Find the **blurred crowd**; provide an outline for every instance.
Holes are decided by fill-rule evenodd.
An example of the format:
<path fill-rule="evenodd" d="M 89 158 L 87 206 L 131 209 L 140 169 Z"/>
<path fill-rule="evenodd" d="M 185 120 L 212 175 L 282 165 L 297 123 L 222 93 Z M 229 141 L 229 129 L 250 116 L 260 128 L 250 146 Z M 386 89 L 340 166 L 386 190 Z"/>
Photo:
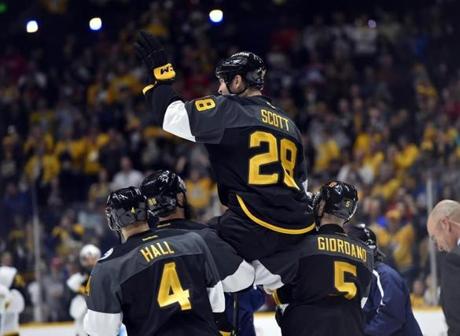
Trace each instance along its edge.
<path fill-rule="evenodd" d="M 205 150 L 200 146 L 180 140 L 155 127 L 141 93 L 147 77 L 143 66 L 134 56 L 132 44 L 139 29 L 144 29 L 163 39 L 179 75 L 175 85 L 185 100 L 216 93 L 217 81 L 213 72 L 218 59 L 243 48 L 250 48 L 251 24 L 224 21 L 219 28 L 208 22 L 206 6 L 197 1 L 154 1 L 138 10 L 128 10 L 119 29 L 83 35 L 59 32 L 62 44 L 36 43 L 31 47 L 10 38 L 0 52 L 0 191 L 0 249 L 2 265 L 15 264 L 30 285 L 33 303 L 35 297 L 33 221 L 39 224 L 42 274 L 46 321 L 68 320 L 69 293 L 65 285 L 66 278 L 78 269 L 77 253 L 84 243 L 93 243 L 105 251 L 118 240 L 107 228 L 104 211 L 106 196 L 110 190 L 138 184 L 147 173 L 160 168 L 174 169 L 185 179 L 194 217 L 204 221 L 219 214 L 221 210 Z M 361 202 L 355 220 L 366 223 L 374 229 L 388 262 L 401 273 L 413 290 L 414 307 L 432 304 L 437 294 L 425 290 L 430 282 L 426 225 L 427 204 L 445 198 L 460 200 L 460 79 L 456 20 L 449 7 L 454 1 L 444 1 L 409 12 L 373 11 L 372 15 L 339 11 L 300 20 L 279 1 L 269 5 L 266 15 L 271 24 L 263 29 L 265 39 L 254 41 L 255 51 L 265 59 L 268 70 L 264 91 L 293 118 L 302 131 L 309 174 L 309 190 L 313 191 L 329 179 L 335 178 L 357 185 Z M 65 20 L 70 2 L 40 1 L 39 6 L 42 15 L 53 20 Z M 109 5 L 102 1 L 96 1 L 101 8 Z"/>

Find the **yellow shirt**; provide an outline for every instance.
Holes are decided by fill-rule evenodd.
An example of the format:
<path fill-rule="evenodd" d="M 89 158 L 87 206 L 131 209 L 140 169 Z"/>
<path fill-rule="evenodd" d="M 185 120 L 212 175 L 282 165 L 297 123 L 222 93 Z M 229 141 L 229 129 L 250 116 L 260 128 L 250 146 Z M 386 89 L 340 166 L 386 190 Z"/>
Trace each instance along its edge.
<path fill-rule="evenodd" d="M 210 204 L 212 195 L 213 187 L 213 183 L 211 179 L 207 177 L 201 178 L 195 182 L 188 180 L 186 182 L 187 195 L 187 199 L 190 205 L 197 210 L 201 210 L 205 208 Z"/>
<path fill-rule="evenodd" d="M 392 244 L 394 244 L 393 256 L 396 264 L 400 271 L 405 269 L 411 266 L 413 262 L 412 253 L 412 248 L 415 241 L 415 233 L 414 229 L 412 225 L 408 223 L 399 229 L 396 233 L 392 238 Z"/>
<path fill-rule="evenodd" d="M 25 167 L 25 172 L 27 177 L 31 180 L 37 177 L 37 173 L 39 172 L 40 166 L 43 171 L 42 180 L 46 185 L 48 183 L 59 174 L 60 170 L 60 164 L 58 159 L 53 155 L 45 155 L 40 158 L 36 154 L 30 158 Z"/>
<path fill-rule="evenodd" d="M 357 137 L 355 141 L 354 147 L 354 151 L 356 151 L 366 153 L 368 152 L 370 148 L 371 138 L 369 134 L 367 133 L 360 133 Z"/>
<path fill-rule="evenodd" d="M 368 165 L 372 170 L 374 174 L 374 176 L 378 176 L 380 166 L 384 159 L 384 155 L 383 152 L 379 151 L 379 152 L 371 154 L 366 155 L 366 156 L 363 161 L 363 165 Z"/>
<path fill-rule="evenodd" d="M 387 248 L 391 240 L 391 237 L 387 230 L 380 226 L 375 224 L 374 224 L 369 227 L 375 232 L 377 238 L 378 244 L 381 248 Z"/>
<path fill-rule="evenodd" d="M 410 299 L 412 308 L 424 308 L 429 307 L 429 305 L 425 303 L 424 297 L 423 296 L 419 296 L 413 293 L 410 294 Z"/>
<path fill-rule="evenodd" d="M 334 139 L 329 139 L 329 140 L 320 144 L 317 152 L 318 154 L 315 164 L 315 171 L 320 172 L 328 168 L 331 161 L 340 157 L 340 151 L 339 147 Z"/>
<path fill-rule="evenodd" d="M 87 137 L 84 141 L 85 147 L 85 151 L 83 171 L 89 175 L 96 175 L 100 171 L 101 167 L 99 160 L 99 152 L 102 147 L 108 143 L 109 139 L 108 135 L 104 133 L 98 135 L 95 141 Z"/>
<path fill-rule="evenodd" d="M 109 102 L 119 101 L 121 97 L 121 89 L 128 89 L 132 94 L 137 93 L 141 91 L 143 87 L 136 77 L 131 74 L 127 73 L 120 76 L 115 77 L 111 82 L 109 88 Z"/>
<path fill-rule="evenodd" d="M 416 145 L 412 144 L 411 144 L 407 146 L 395 156 L 395 167 L 399 170 L 405 170 L 413 165 L 417 158 L 419 153 L 419 150 Z"/>
<path fill-rule="evenodd" d="M 396 178 L 393 178 L 386 183 L 382 185 L 375 185 L 373 189 L 372 190 L 372 196 L 381 196 L 385 198 L 387 200 L 391 198 L 398 189 L 400 186 L 400 180 Z"/>
<path fill-rule="evenodd" d="M 76 140 L 61 140 L 56 144 L 55 151 L 56 156 L 59 157 L 62 153 L 67 152 L 70 154 L 74 168 L 80 169 L 82 165 L 82 160 L 84 156 L 85 152 L 85 144 L 84 139 L 78 139 Z"/>

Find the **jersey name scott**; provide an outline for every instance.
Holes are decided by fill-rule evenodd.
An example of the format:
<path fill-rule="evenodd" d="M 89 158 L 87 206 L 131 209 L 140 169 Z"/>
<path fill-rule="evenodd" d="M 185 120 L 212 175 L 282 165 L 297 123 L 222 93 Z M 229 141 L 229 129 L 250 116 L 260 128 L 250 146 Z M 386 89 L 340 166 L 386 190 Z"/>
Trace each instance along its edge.
<path fill-rule="evenodd" d="M 341 239 L 340 238 L 318 237 L 317 242 L 318 250 L 336 253 L 340 253 L 362 260 L 363 262 L 367 262 L 367 251 L 362 247 Z"/>
<path fill-rule="evenodd" d="M 260 110 L 261 118 L 262 122 L 263 122 L 270 125 L 284 130 L 289 131 L 289 128 L 288 119 L 274 112 L 268 110 L 262 109 Z"/>
<path fill-rule="evenodd" d="M 168 243 L 167 241 L 160 241 L 162 242 L 157 242 L 144 247 L 143 248 L 139 250 L 140 254 L 142 255 L 147 262 L 150 262 L 156 258 L 161 256 L 166 255 L 174 254 L 175 252 Z"/>

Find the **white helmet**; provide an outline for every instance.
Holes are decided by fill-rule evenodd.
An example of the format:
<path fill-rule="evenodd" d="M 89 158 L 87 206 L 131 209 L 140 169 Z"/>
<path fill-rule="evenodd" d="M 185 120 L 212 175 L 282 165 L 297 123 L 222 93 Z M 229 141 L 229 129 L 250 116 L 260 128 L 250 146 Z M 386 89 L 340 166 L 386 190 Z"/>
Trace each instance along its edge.
<path fill-rule="evenodd" d="M 99 248 L 92 244 L 87 244 L 81 249 L 79 257 L 80 258 L 80 262 L 82 265 L 86 259 L 90 258 L 96 260 L 98 260 L 101 256 L 101 252 Z"/>

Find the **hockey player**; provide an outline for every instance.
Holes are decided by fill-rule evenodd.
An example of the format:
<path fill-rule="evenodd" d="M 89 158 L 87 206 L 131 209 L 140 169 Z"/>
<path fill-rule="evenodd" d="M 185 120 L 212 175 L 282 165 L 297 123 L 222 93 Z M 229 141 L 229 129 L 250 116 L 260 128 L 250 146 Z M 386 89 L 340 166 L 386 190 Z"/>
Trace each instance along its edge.
<path fill-rule="evenodd" d="M 362 223 L 354 225 L 347 225 L 346 230 L 349 235 L 364 242 L 372 250 L 375 263 L 374 266 L 373 276 L 368 299 L 364 307 L 365 321 L 365 336 L 422 336 L 422 333 L 413 313 L 410 300 L 410 294 L 403 278 L 393 269 L 383 262 L 384 255 L 378 248 L 376 234 Z"/>
<path fill-rule="evenodd" d="M 25 302 L 23 293 L 25 289 L 25 284 L 23 279 L 18 273 L 16 268 L 9 266 L 0 266 L 0 335 L 19 336 L 19 314 L 25 309 Z"/>
<path fill-rule="evenodd" d="M 215 231 L 208 226 L 189 220 L 186 216 L 187 205 L 185 184 L 177 174 L 167 170 L 159 170 L 144 179 L 140 186 L 141 193 L 146 197 L 150 215 L 154 217 L 159 217 L 158 229 L 164 228 L 182 230 L 192 230 L 199 234 L 206 242 L 214 258 L 222 280 L 224 292 L 231 293 L 242 291 L 239 302 L 241 308 L 239 312 L 240 320 L 237 327 L 241 330 L 254 330 L 252 317 L 254 309 L 250 309 L 256 300 L 256 306 L 260 307 L 264 301 L 264 297 L 256 290 L 252 288 L 255 276 L 253 267 L 241 258 L 231 246 L 220 238 Z M 233 318 L 229 318 L 227 313 L 227 321 L 233 321 Z M 225 324 L 223 316 L 219 323 Z M 227 295 L 227 299 L 232 297 Z M 221 330 L 226 328 L 222 326 Z"/>
<path fill-rule="evenodd" d="M 70 316 L 75 320 L 75 328 L 77 336 L 87 336 L 87 334 L 83 328 L 83 320 L 87 310 L 86 304 L 84 296 L 85 295 L 86 287 L 92 268 L 96 265 L 97 261 L 101 256 L 101 252 L 99 248 L 91 244 L 89 244 L 82 247 L 79 255 L 79 259 L 81 268 L 80 272 L 71 275 L 67 281 L 67 285 L 74 295 L 70 305 L 69 312 Z"/>
<path fill-rule="evenodd" d="M 91 274 L 87 288 L 88 295 L 87 300 L 88 312 L 85 317 L 84 323 L 85 331 L 92 336 L 115 336 L 123 319 L 129 336 L 144 336 L 219 335 L 212 313 L 221 313 L 224 309 L 224 294 L 216 266 L 207 246 L 201 237 L 193 232 L 182 232 L 166 229 L 153 231 L 148 227 L 146 200 L 137 188 L 131 187 L 112 192 L 109 196 L 107 202 L 108 227 L 119 232 L 126 242 L 110 250 L 98 261 Z"/>
<path fill-rule="evenodd" d="M 140 186 L 141 193 L 147 198 L 147 202 L 150 215 L 154 217 L 158 217 L 159 221 L 156 226 L 160 231 L 163 227 L 169 230 L 189 230 L 194 231 L 201 236 L 207 244 L 216 263 L 222 282 L 224 292 L 237 292 L 252 286 L 255 276 L 253 267 L 239 256 L 231 246 L 220 238 L 214 230 L 203 224 L 195 222 L 185 218 L 186 198 L 186 189 L 183 180 L 176 174 L 167 170 L 159 170 L 144 179 Z"/>
<path fill-rule="evenodd" d="M 168 61 L 164 50 L 156 38 L 142 31 L 135 46 L 137 53 L 153 76 L 151 84 L 143 89 L 156 121 L 164 130 L 190 141 L 202 143 L 206 146 L 218 188 L 220 202 L 230 209 L 217 221 L 218 234 L 233 246 L 244 259 L 251 261 L 271 255 L 301 240 L 304 235 L 314 230 L 313 218 L 306 211 L 306 196 L 303 183 L 307 180 L 303 148 L 300 132 L 294 123 L 282 110 L 271 103 L 270 99 L 261 94 L 266 70 L 263 60 L 252 52 L 239 52 L 224 60 L 217 66 L 216 73 L 219 80 L 219 96 L 210 96 L 184 102 L 171 86 L 175 76 L 175 70 Z"/>
<path fill-rule="evenodd" d="M 353 215 L 356 209 L 358 199 L 356 190 L 353 186 L 339 181 L 332 181 L 322 187 L 314 200 L 314 210 L 315 220 L 318 225 L 318 233 L 308 237 L 296 247 L 297 255 L 292 263 L 293 254 L 289 253 L 285 255 L 281 254 L 269 261 L 263 260 L 269 270 L 275 262 L 285 264 L 287 272 L 285 276 L 291 280 L 286 280 L 289 284 L 277 290 L 274 295 L 275 301 L 280 304 L 288 304 L 283 313 L 278 312 L 278 320 L 283 336 L 300 336 L 304 335 L 313 336 L 355 336 L 364 335 L 364 319 L 360 301 L 366 296 L 372 275 L 373 255 L 369 248 L 362 242 L 349 237 L 344 233 L 343 226 Z"/>

